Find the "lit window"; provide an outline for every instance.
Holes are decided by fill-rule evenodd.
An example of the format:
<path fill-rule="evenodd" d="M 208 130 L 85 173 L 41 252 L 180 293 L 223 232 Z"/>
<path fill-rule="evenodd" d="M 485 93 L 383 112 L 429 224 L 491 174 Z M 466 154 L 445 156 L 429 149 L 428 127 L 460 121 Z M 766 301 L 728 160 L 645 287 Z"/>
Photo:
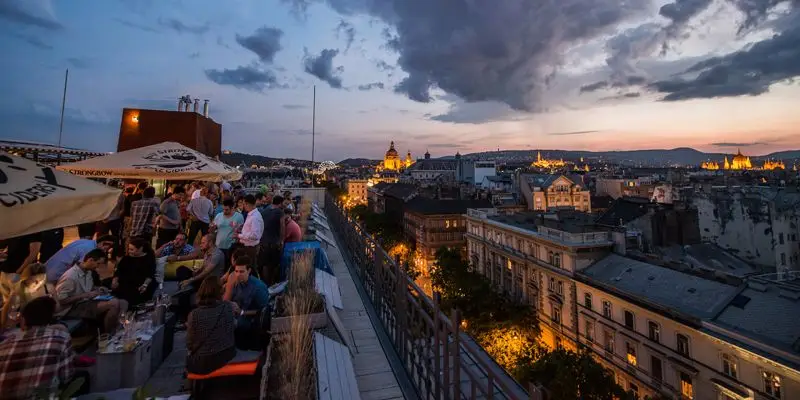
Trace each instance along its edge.
<path fill-rule="evenodd" d="M 445 220 L 445 228 L 450 228 L 450 222 L 449 220 Z"/>
<path fill-rule="evenodd" d="M 603 306 L 603 315 L 607 318 L 612 319 L 612 306 L 610 302 L 605 300 L 602 302 Z"/>
<path fill-rule="evenodd" d="M 587 292 L 584 295 L 584 305 L 587 309 L 591 310 L 592 308 L 592 297 L 591 293 Z"/>
<path fill-rule="evenodd" d="M 657 323 L 652 321 L 648 321 L 648 331 L 650 340 L 655 341 L 653 342 L 659 343 L 660 341 L 660 327 Z"/>
<path fill-rule="evenodd" d="M 722 354 L 723 373 L 733 378 L 737 378 L 737 366 L 736 361 L 734 357 L 728 354 Z"/>
<path fill-rule="evenodd" d="M 624 314 L 624 319 L 625 325 L 628 329 L 633 330 L 635 330 L 635 318 L 633 313 L 625 309 Z"/>
<path fill-rule="evenodd" d="M 677 347 L 676 345 L 677 352 L 689 358 L 690 352 L 690 347 L 689 338 L 682 334 L 677 334 Z"/>
<path fill-rule="evenodd" d="M 637 365 L 637 356 L 636 349 L 635 345 L 629 342 L 626 342 L 626 349 L 627 361 L 630 365 L 635 366 Z"/>
<path fill-rule="evenodd" d="M 679 376 L 680 378 L 680 386 L 681 394 L 684 398 L 689 399 L 694 399 L 692 379 L 688 374 L 684 372 L 680 372 Z"/>
<path fill-rule="evenodd" d="M 775 374 L 770 372 L 762 371 L 762 375 L 764 384 L 764 392 L 770 396 L 777 399 L 781 399 L 781 378 Z"/>

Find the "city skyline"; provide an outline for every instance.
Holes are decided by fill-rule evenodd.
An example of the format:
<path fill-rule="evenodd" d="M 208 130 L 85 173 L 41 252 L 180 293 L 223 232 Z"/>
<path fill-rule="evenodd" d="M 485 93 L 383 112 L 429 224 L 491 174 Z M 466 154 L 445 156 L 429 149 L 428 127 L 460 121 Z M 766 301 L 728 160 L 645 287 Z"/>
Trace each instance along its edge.
<path fill-rule="evenodd" d="M 621 0 L 573 0 L 547 6 L 531 0 L 512 0 L 499 6 L 477 1 L 468 6 L 449 2 L 430 7 L 419 1 L 375 0 L 368 2 L 349 0 L 296 0 L 162 3 L 150 0 L 95 2 L 66 7 L 64 2 L 7 0 L 0 2 L 0 16 L 7 57 L 2 60 L 0 119 L 5 123 L 3 138 L 54 143 L 57 139 L 64 70 L 71 69 L 62 144 L 92 150 L 115 151 L 121 107 L 176 109 L 178 97 L 187 94 L 210 101 L 211 117 L 223 124 L 223 148 L 234 151 L 276 157 L 311 158 L 311 86 L 317 85 L 317 159 L 380 158 L 393 139 L 402 153 L 410 149 L 417 159 L 428 149 L 434 156 L 504 149 L 625 150 L 691 147 L 704 152 L 757 155 L 800 148 L 800 118 L 792 109 L 800 89 L 789 80 L 800 73 L 800 13 L 795 1 L 641 1 L 633 5 Z"/>

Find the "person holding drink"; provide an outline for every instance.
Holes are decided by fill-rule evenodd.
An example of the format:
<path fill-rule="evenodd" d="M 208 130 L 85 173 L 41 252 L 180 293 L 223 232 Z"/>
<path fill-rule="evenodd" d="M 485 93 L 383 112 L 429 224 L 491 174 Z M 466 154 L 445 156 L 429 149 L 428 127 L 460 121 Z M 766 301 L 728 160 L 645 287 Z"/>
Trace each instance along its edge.
<path fill-rule="evenodd" d="M 244 223 L 244 219 L 241 213 L 235 212 L 235 204 L 232 198 L 226 197 L 222 202 L 222 211 L 216 215 L 212 222 L 210 230 L 216 234 L 216 247 L 222 251 L 225 256 L 226 264 L 230 262 L 232 247 L 235 241 L 234 233 L 237 233 Z"/>

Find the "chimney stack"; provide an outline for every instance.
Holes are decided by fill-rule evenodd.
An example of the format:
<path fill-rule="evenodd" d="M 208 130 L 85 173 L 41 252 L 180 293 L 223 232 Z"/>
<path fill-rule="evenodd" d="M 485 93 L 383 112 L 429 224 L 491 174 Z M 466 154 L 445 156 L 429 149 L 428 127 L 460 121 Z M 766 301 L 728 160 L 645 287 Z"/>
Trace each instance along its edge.
<path fill-rule="evenodd" d="M 199 111 L 199 99 L 194 99 L 194 103 L 193 110 L 194 113 L 198 113 Z"/>
<path fill-rule="evenodd" d="M 182 111 L 184 100 L 183 96 L 178 99 L 178 104 L 177 111 Z"/>
<path fill-rule="evenodd" d="M 208 118 L 209 116 L 209 101 L 207 98 L 205 101 L 204 99 L 203 113 L 204 117 Z"/>
<path fill-rule="evenodd" d="M 184 112 L 189 112 L 191 101 L 190 97 L 185 100 L 184 108 Z"/>

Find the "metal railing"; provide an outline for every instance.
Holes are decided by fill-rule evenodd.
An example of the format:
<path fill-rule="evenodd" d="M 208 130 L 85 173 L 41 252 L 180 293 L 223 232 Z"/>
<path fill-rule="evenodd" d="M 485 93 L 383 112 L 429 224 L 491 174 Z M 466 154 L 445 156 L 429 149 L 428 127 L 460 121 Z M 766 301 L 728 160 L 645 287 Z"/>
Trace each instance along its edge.
<path fill-rule="evenodd" d="M 461 317 L 458 310 L 453 311 L 449 317 L 442 312 L 438 293 L 431 299 L 381 247 L 379 241 L 373 238 L 356 222 L 346 215 L 331 196 L 326 196 L 326 211 L 330 224 L 338 239 L 343 254 L 351 259 L 358 278 L 375 310 L 382 326 L 389 338 L 419 397 L 423 399 L 502 399 L 517 400 L 542 398 L 540 389 L 531 387 L 530 395 L 512 378 L 468 335 L 461 330 Z"/>

